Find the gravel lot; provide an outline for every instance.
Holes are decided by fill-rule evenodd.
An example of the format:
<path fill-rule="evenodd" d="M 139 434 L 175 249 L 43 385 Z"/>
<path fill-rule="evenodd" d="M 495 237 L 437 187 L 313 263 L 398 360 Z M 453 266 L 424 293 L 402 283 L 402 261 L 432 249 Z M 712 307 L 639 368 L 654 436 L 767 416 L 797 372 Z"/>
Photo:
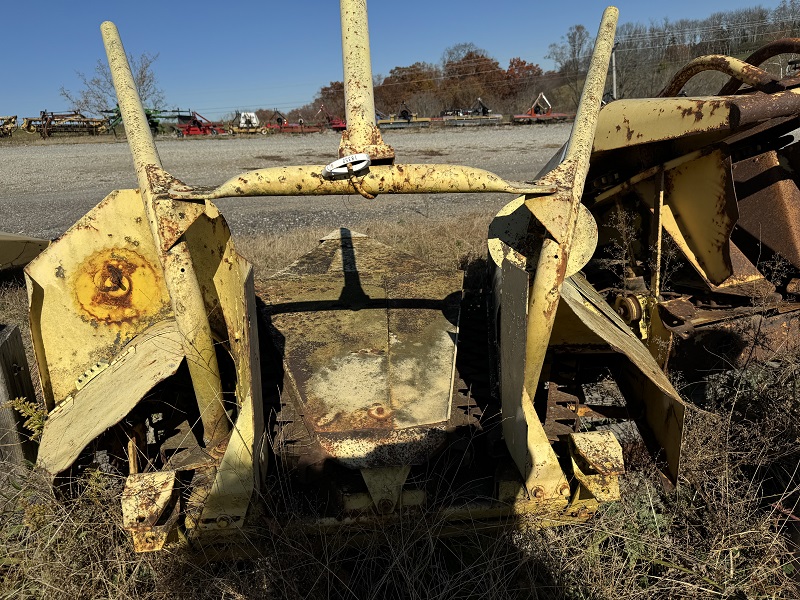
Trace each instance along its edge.
<path fill-rule="evenodd" d="M 113 189 L 136 187 L 136 179 L 127 143 L 105 139 L 97 140 L 57 140 L 26 145 L 0 143 L 0 230 L 48 238 L 57 237 Z M 303 226 L 353 227 L 366 220 L 397 220 L 430 219 L 476 212 L 494 213 L 511 198 L 502 194 L 453 194 L 449 195 L 386 195 L 370 201 L 358 196 L 221 199 L 217 203 L 236 235 L 256 235 L 268 232 L 276 233 Z M 398 163 L 437 163 L 460 164 L 484 168 L 510 180 L 532 179 L 569 136 L 570 124 L 544 126 L 483 127 L 437 130 L 384 132 L 384 141 L 394 147 Z M 216 185 L 244 171 L 271 166 L 325 164 L 337 158 L 339 135 L 332 132 L 319 134 L 197 139 L 159 139 L 156 144 L 165 169 L 190 185 Z"/>

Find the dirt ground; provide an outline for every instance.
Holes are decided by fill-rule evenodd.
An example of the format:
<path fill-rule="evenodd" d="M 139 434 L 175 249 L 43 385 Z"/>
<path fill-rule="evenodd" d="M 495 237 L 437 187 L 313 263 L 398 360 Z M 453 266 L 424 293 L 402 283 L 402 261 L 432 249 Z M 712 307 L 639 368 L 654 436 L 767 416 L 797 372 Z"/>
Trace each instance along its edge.
<path fill-rule="evenodd" d="M 86 138 L 20 144 L 0 142 L 0 231 L 55 239 L 112 190 L 137 187 L 135 173 L 127 143 L 103 137 L 90 144 Z M 279 233 L 303 226 L 356 226 L 362 221 L 433 219 L 474 212 L 493 214 L 512 198 L 502 194 L 456 194 L 452 195 L 382 196 L 370 201 L 358 196 L 220 199 L 217 203 L 237 236 Z M 396 163 L 435 163 L 458 164 L 486 169 L 510 180 L 532 180 L 569 136 L 570 124 L 544 126 L 493 127 L 416 131 L 388 131 L 383 139 L 396 149 Z M 159 138 L 156 146 L 165 169 L 189 185 L 217 185 L 245 171 L 271 166 L 327 164 L 337 158 L 339 135 L 332 132 L 317 134 L 175 139 Z"/>

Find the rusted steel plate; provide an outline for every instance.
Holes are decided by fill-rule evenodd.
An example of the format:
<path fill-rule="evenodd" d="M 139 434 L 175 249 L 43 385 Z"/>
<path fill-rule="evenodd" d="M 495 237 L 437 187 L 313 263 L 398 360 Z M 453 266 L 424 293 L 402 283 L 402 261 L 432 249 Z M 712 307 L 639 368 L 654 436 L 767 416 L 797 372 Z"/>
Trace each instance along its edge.
<path fill-rule="evenodd" d="M 54 476 L 71 466 L 85 447 L 109 428 L 122 420 L 154 386 L 176 372 L 184 358 L 180 337 L 173 320 L 165 320 L 157 323 L 138 336 L 125 348 L 123 353 L 104 370 L 102 374 L 77 391 L 71 399 L 62 403 L 49 414 L 41 439 L 37 465 Z"/>
<path fill-rule="evenodd" d="M 560 309 L 556 318 L 551 344 L 606 344 L 629 359 L 630 365 L 625 377 L 619 381 L 620 387 L 629 402 L 634 401 L 644 406 L 646 420 L 660 446 L 664 449 L 670 475 L 676 480 L 679 470 L 685 404 L 666 376 L 647 349 L 624 322 L 582 276 L 576 275 L 564 281 L 562 288 Z"/>
<path fill-rule="evenodd" d="M 738 226 L 752 237 L 790 261 L 794 266 L 800 268 L 800 230 L 797 226 L 800 221 L 800 192 L 791 174 L 783 167 L 776 151 L 770 151 L 755 157 L 736 163 L 733 170 L 739 203 L 739 217 Z"/>
<path fill-rule="evenodd" d="M 687 256 L 693 256 L 693 262 L 711 282 L 719 284 L 732 274 L 729 244 L 730 235 L 738 217 L 729 157 L 717 151 L 679 166 L 665 173 L 665 204 L 662 216 L 664 225 Z M 697 197 L 702 197 L 705 201 L 697 203 Z"/>
<path fill-rule="evenodd" d="M 0 232 L 0 270 L 24 266 L 41 253 L 50 244 L 49 240 L 47 240 L 3 232 Z"/>
<path fill-rule="evenodd" d="M 51 408 L 75 389 L 77 379 L 94 364 L 112 359 L 136 336 L 157 322 L 171 316 L 170 302 L 159 261 L 139 194 L 134 190 L 114 191 L 83 217 L 26 268 L 30 300 L 31 322 L 34 342 L 46 404 Z"/>
<path fill-rule="evenodd" d="M 708 152 L 693 152 L 663 164 L 664 186 L 664 201 L 660 217 L 662 227 L 672 238 L 691 265 L 703 278 L 719 285 L 732 275 L 729 240 L 738 217 L 738 213 L 730 157 L 719 149 Z M 606 191 L 597 197 L 597 204 L 621 198 L 633 190 L 641 202 L 653 212 L 657 206 L 658 188 L 661 172 L 660 168 L 652 168 L 638 174 L 629 180 Z"/>
<path fill-rule="evenodd" d="M 443 439 L 444 428 L 450 416 L 458 311 L 462 273 L 439 271 L 366 237 L 355 237 L 349 232 L 338 232 L 321 243 L 319 247 L 267 282 L 265 288 L 272 324 L 280 337 L 288 384 L 295 390 L 305 422 L 329 454 L 352 466 L 369 467 L 391 464 L 414 464 L 425 459 Z"/>
<path fill-rule="evenodd" d="M 618 476 L 625 472 L 622 449 L 614 434 L 610 431 L 596 431 L 594 432 L 574 433 L 570 435 L 570 448 L 572 456 L 573 471 L 576 478 L 595 498 L 599 502 L 614 501 L 619 500 L 620 494 Z"/>
<path fill-rule="evenodd" d="M 134 549 L 139 552 L 157 551 L 178 535 L 174 528 L 179 516 L 178 488 L 176 484 L 176 472 L 172 471 L 142 473 L 129 476 L 122 494 L 122 527 L 132 534 Z"/>
<path fill-rule="evenodd" d="M 750 298 L 763 298 L 775 291 L 775 286 L 766 279 L 734 243 L 730 241 L 730 251 L 732 267 L 732 275 L 717 286 L 707 280 L 706 281 L 711 291 L 725 294 L 743 296 Z"/>

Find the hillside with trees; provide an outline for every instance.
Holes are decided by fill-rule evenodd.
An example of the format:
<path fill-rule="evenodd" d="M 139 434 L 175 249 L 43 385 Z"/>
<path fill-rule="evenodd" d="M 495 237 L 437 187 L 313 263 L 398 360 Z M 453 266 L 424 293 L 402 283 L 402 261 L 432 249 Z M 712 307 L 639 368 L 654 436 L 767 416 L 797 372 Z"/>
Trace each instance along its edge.
<path fill-rule="evenodd" d="M 496 113 L 507 114 L 525 112 L 539 92 L 544 92 L 557 110 L 570 111 L 576 108 L 594 41 L 589 29 L 582 24 L 576 24 L 550 46 L 546 57 L 554 62 L 555 69 L 544 71 L 540 66 L 521 57 L 513 57 L 505 68 L 487 51 L 468 42 L 446 48 L 438 63 L 418 62 L 411 65 L 393 67 L 386 76 L 374 75 L 376 109 L 386 114 L 396 112 L 402 103 L 422 116 L 434 116 L 448 110 L 471 108 L 479 98 Z M 679 68 L 695 57 L 710 54 L 722 54 L 743 58 L 767 42 L 786 37 L 800 37 L 800 0 L 783 0 L 773 9 L 757 7 L 715 13 L 704 19 L 663 20 L 646 24 L 626 22 L 619 25 L 616 37 L 616 74 L 618 99 L 655 96 Z M 290 119 L 312 117 L 323 103 L 330 114 L 344 116 L 344 87 L 342 81 L 335 81 L 320 89 L 313 102 L 288 113 Z M 722 85 L 727 78 L 714 74 L 703 74 L 693 80 L 685 91 L 689 93 Z M 792 55 L 773 58 L 761 67 L 776 75 L 785 75 L 791 68 Z M 265 109 L 259 116 L 269 118 L 273 111 Z M 606 87 L 611 92 L 611 76 Z"/>

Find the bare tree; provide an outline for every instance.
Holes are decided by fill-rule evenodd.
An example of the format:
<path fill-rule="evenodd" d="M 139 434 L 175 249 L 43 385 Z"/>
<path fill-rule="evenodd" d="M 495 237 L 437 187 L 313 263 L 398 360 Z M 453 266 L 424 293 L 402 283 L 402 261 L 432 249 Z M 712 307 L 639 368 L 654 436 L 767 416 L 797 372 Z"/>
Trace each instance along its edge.
<path fill-rule="evenodd" d="M 91 78 L 82 72 L 76 72 L 83 86 L 78 92 L 74 93 L 62 86 L 59 94 L 69 102 L 73 110 L 83 113 L 98 115 L 106 110 L 113 109 L 117 102 L 111 74 L 107 63 L 99 59 L 94 70 L 94 74 Z M 158 109 L 164 108 L 165 100 L 164 92 L 158 87 L 156 77 L 152 68 L 153 64 L 158 58 L 158 54 L 143 53 L 139 58 L 128 56 L 136 87 L 143 104 L 149 108 Z"/>
<path fill-rule="evenodd" d="M 553 60 L 559 73 L 565 78 L 565 82 L 569 89 L 575 106 L 578 104 L 582 88 L 582 80 L 588 67 L 593 40 L 585 26 L 578 24 L 570 27 L 566 35 L 561 38 L 562 42 L 550 44 L 546 58 Z"/>
<path fill-rule="evenodd" d="M 442 68 L 446 70 L 448 64 L 457 63 L 463 61 L 468 54 L 472 54 L 473 56 L 488 57 L 488 53 L 471 42 L 464 43 L 460 43 L 446 48 L 442 55 L 441 62 Z"/>

